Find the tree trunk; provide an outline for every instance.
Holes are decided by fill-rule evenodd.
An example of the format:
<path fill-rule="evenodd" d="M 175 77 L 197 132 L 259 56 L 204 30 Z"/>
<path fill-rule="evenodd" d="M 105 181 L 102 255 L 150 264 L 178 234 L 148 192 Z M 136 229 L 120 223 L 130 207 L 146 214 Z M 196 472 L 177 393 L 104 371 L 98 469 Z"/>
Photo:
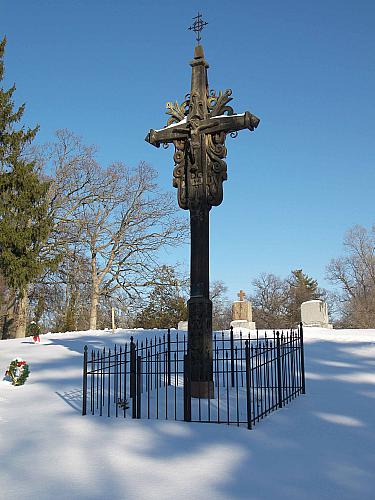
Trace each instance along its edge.
<path fill-rule="evenodd" d="M 99 301 L 99 283 L 97 274 L 96 261 L 96 255 L 92 256 L 91 264 L 92 276 L 91 275 L 92 283 L 91 300 L 90 311 L 90 315 L 89 330 L 96 330 L 97 326 L 97 309 Z"/>
<path fill-rule="evenodd" d="M 3 335 L 3 331 L 5 320 L 6 320 L 7 312 L 8 293 L 9 291 L 3 278 L 0 273 L 0 332 L 1 338 Z"/>
<path fill-rule="evenodd" d="M 15 321 L 15 338 L 24 338 L 26 335 L 27 320 L 28 306 L 29 301 L 28 300 L 28 296 L 27 291 L 21 291 L 19 295 L 16 308 Z"/>
<path fill-rule="evenodd" d="M 76 331 L 77 329 L 77 310 L 76 306 L 77 302 L 76 296 L 77 298 L 77 292 L 72 288 L 71 290 L 69 299 L 66 307 L 65 322 L 65 331 Z"/>
<path fill-rule="evenodd" d="M 2 324 L 2 339 L 4 340 L 14 338 L 15 310 L 16 295 L 14 291 L 8 290 L 4 297 L 5 306 L 4 307 L 4 314 Z"/>
<path fill-rule="evenodd" d="M 97 326 L 97 309 L 99 301 L 99 288 L 96 283 L 93 287 L 91 295 L 90 319 L 90 321 L 89 326 L 90 330 L 96 330 Z"/>

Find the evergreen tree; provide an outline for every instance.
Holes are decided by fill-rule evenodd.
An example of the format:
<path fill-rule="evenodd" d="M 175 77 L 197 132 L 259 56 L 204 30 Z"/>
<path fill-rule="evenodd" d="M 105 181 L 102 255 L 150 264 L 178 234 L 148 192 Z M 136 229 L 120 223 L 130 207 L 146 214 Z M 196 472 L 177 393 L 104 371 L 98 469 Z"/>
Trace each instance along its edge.
<path fill-rule="evenodd" d="M 148 305 L 140 311 L 134 321 L 134 327 L 151 328 L 170 328 L 177 327 L 178 321 L 187 321 L 187 307 L 185 298 L 180 295 L 179 284 L 174 271 L 172 267 L 168 266 L 160 266 L 158 283 L 154 285 L 149 296 Z"/>
<path fill-rule="evenodd" d="M 41 256 L 41 249 L 49 234 L 53 223 L 48 215 L 48 206 L 47 195 L 49 184 L 41 180 L 38 174 L 35 162 L 27 160 L 25 156 L 25 148 L 32 142 L 38 130 L 38 126 L 33 129 L 21 127 L 16 130 L 16 125 L 21 120 L 25 107 L 24 103 L 15 111 L 12 97 L 15 89 L 15 84 L 7 90 L 0 86 L 0 271 L 12 293 L 12 299 L 8 305 L 7 318 L 3 326 L 3 338 L 25 336 L 26 326 L 27 297 L 28 285 L 35 280 L 45 267 L 46 263 Z M 0 45 L 0 83 L 4 76 L 4 53 L 6 42 L 5 36 Z"/>
<path fill-rule="evenodd" d="M 319 290 L 317 281 L 303 273 L 302 269 L 298 269 L 291 272 L 291 276 L 288 280 L 289 287 L 288 298 L 287 315 L 290 326 L 294 326 L 301 321 L 300 307 L 303 302 L 311 300 L 319 299 L 322 295 L 320 290 Z"/>

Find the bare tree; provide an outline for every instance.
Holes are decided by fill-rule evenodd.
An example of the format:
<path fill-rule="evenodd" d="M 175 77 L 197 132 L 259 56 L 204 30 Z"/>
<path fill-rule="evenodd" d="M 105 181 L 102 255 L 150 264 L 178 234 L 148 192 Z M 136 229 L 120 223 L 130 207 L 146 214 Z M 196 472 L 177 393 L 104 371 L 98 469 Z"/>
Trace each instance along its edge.
<path fill-rule="evenodd" d="M 133 169 L 127 167 L 120 162 L 104 168 L 95 161 L 95 148 L 84 146 L 80 140 L 69 131 L 58 131 L 58 141 L 49 148 L 55 179 L 51 187 L 51 207 L 55 222 L 55 228 L 49 251 L 59 251 L 63 249 L 64 255 L 68 246 L 79 245 L 81 257 L 88 260 L 90 267 L 87 277 L 91 290 L 89 327 L 94 330 L 97 325 L 97 312 L 101 297 L 113 297 L 120 289 L 129 297 L 153 282 L 153 272 L 157 265 L 157 254 L 162 247 L 179 244 L 186 236 L 186 222 L 177 217 L 176 205 L 171 194 L 160 192 L 156 184 L 156 175 L 152 168 L 143 162 Z"/>
<path fill-rule="evenodd" d="M 339 300 L 341 306 L 342 318 L 342 326 L 361 328 L 375 328 L 375 226 L 369 231 L 364 227 L 357 225 L 350 229 L 346 234 L 344 238 L 344 245 L 345 255 L 336 259 L 332 259 L 327 268 L 327 278 L 334 283 L 340 285 L 341 289 Z"/>
<path fill-rule="evenodd" d="M 97 198 L 97 192 L 101 187 L 98 174 L 99 168 L 95 158 L 96 148 L 92 146 L 86 146 L 79 137 L 67 129 L 56 131 L 56 140 L 38 148 L 29 149 L 24 153 L 36 158 L 39 170 L 50 182 L 49 197 L 49 214 L 53 221 L 53 227 L 49 238 L 41 252 L 43 256 L 51 261 L 50 269 L 30 288 L 30 296 L 32 309 L 31 316 L 34 320 L 38 314 L 36 310 L 42 305 L 39 296 L 45 297 L 43 309 L 40 315 L 40 320 L 47 323 L 49 328 L 67 330 L 88 326 L 82 324 L 82 319 L 87 315 L 80 302 L 87 305 L 89 297 L 81 298 L 83 286 L 90 282 L 83 249 L 80 243 L 75 222 L 83 204 L 91 202 Z"/>
<path fill-rule="evenodd" d="M 228 289 L 224 282 L 219 280 L 214 280 L 210 285 L 210 299 L 212 300 L 213 310 L 212 327 L 214 331 L 220 330 L 224 330 L 229 328 L 231 320 L 231 305 L 227 296 Z"/>
<path fill-rule="evenodd" d="M 105 318 L 110 303 L 127 301 L 155 282 L 155 269 L 159 266 L 158 255 L 162 248 L 177 245 L 186 239 L 187 222 L 179 217 L 173 195 L 159 190 L 156 183 L 156 172 L 143 161 L 135 168 L 130 168 L 119 162 L 108 167 L 100 166 L 95 158 L 96 150 L 93 146 L 85 146 L 79 138 L 67 130 L 57 131 L 57 141 L 46 146 L 43 153 L 51 179 L 50 196 L 50 209 L 54 222 L 52 234 L 44 250 L 51 257 L 56 257 L 56 268 L 53 273 L 45 276 L 45 283 L 60 287 L 65 296 L 65 323 L 60 317 L 59 324 L 70 324 L 73 329 L 78 323 L 79 290 L 83 290 L 85 281 L 90 291 L 89 304 L 89 327 L 94 330 L 97 326 L 99 307 L 99 318 Z M 80 310 L 80 316 L 86 316 L 86 311 Z"/>
<path fill-rule="evenodd" d="M 254 308 L 253 313 L 253 318 L 259 328 L 282 328 L 289 327 L 288 313 L 289 291 L 289 287 L 288 282 L 270 273 L 263 273 L 252 282 L 254 293 L 249 297 Z"/>
<path fill-rule="evenodd" d="M 33 315 L 32 319 L 43 324 L 47 327 L 55 331 L 67 331 L 82 330 L 87 328 L 89 313 L 90 294 L 91 294 L 89 275 L 90 275 L 90 264 L 87 258 L 82 256 L 79 245 L 70 244 L 65 250 L 63 256 L 56 270 L 49 272 L 37 283 L 36 283 L 31 291 L 30 299 L 33 310 Z"/>
<path fill-rule="evenodd" d="M 141 162 L 136 169 L 130 169 L 119 163 L 101 171 L 106 183 L 96 201 L 83 205 L 80 216 L 76 221 L 76 226 L 79 232 L 81 242 L 91 263 L 91 298 L 90 329 L 96 329 L 97 309 L 100 295 L 110 295 L 120 288 L 130 297 L 140 289 L 153 283 L 154 270 L 158 266 L 157 255 L 161 248 L 167 246 L 174 246 L 183 241 L 186 233 L 186 222 L 177 217 L 174 200 L 170 195 L 158 191 L 155 181 L 156 176 L 151 167 Z"/>

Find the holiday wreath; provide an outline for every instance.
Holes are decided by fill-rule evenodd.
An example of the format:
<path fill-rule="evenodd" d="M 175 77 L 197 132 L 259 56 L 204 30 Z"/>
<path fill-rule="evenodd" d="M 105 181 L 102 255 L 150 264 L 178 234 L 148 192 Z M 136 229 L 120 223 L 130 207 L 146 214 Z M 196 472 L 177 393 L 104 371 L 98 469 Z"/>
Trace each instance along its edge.
<path fill-rule="evenodd" d="M 23 385 L 28 377 L 29 375 L 29 366 L 26 361 L 21 358 L 17 358 L 13 359 L 10 364 L 8 369 L 5 374 L 7 376 L 11 379 L 12 384 L 16 386 Z"/>

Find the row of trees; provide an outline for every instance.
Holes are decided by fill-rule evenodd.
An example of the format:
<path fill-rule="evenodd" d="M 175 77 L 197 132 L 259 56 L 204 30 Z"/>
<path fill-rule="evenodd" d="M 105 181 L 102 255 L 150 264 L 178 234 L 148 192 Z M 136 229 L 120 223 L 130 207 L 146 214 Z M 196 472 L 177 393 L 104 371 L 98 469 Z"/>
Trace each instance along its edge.
<path fill-rule="evenodd" d="M 300 321 L 300 307 L 303 301 L 321 299 L 328 303 L 331 319 L 337 327 L 356 328 L 375 328 L 375 226 L 369 231 L 359 225 L 347 232 L 344 241 L 345 255 L 332 260 L 327 267 L 326 278 L 338 286 L 337 293 L 330 292 L 318 286 L 318 282 L 299 269 L 294 270 L 284 279 L 270 273 L 263 273 L 252 281 L 251 290 L 247 295 L 253 306 L 253 318 L 259 328 L 286 328 L 297 325 Z M 163 328 L 176 325 L 178 321 L 187 319 L 186 301 L 188 297 L 188 276 L 177 275 L 174 269 L 164 266 L 160 271 L 161 282 L 153 288 L 145 302 L 146 306 L 138 310 L 141 311 L 132 318 L 132 326 L 148 328 L 156 327 Z M 227 329 L 231 320 L 231 301 L 227 294 L 227 288 L 223 282 L 217 280 L 211 284 L 210 296 L 213 302 L 213 330 Z"/>
<path fill-rule="evenodd" d="M 262 274 L 252 282 L 253 293 L 249 296 L 253 306 L 253 318 L 258 328 L 288 328 L 299 323 L 301 319 L 300 312 L 300 307 L 303 301 L 318 299 L 327 299 L 327 292 L 319 287 L 317 281 L 311 278 L 302 271 L 302 269 L 292 270 L 292 272 L 287 278 L 283 279 L 273 274 Z"/>
<path fill-rule="evenodd" d="M 27 128 L 19 125 L 25 109 L 24 105 L 16 109 L 13 100 L 15 85 L 8 89 L 0 88 L 0 339 L 25 336 L 27 322 L 32 320 L 49 330 L 58 331 L 108 327 L 111 323 L 111 310 L 116 310 L 116 325 L 122 327 L 165 328 L 187 319 L 188 278 L 185 273 L 160 263 L 157 258 L 162 248 L 177 245 L 185 241 L 188 229 L 186 219 L 181 219 L 171 194 L 161 192 L 156 183 L 156 174 L 150 166 L 142 162 L 135 168 L 130 168 L 120 162 L 105 167 L 96 161 L 96 148 L 85 145 L 79 137 L 66 130 L 58 131 L 54 141 L 41 147 L 32 145 L 39 127 Z M 344 242 L 345 255 L 331 261 L 327 269 L 327 278 L 341 289 L 335 296 L 318 287 L 316 281 L 297 268 L 285 280 L 272 274 L 263 274 L 254 280 L 249 298 L 253 304 L 253 316 L 259 328 L 289 327 L 300 321 L 300 305 L 303 301 L 321 298 L 329 302 L 331 312 L 336 309 L 340 326 L 359 327 L 375 327 L 375 226 L 369 231 L 359 225 L 347 232 Z M 224 283 L 217 281 L 211 284 L 211 298 L 213 302 L 213 326 L 215 330 L 228 327 L 231 317 L 231 306 Z M 0 84 L 4 77 L 4 53 L 6 42 L 5 38 L 0 44 Z"/>
<path fill-rule="evenodd" d="M 176 327 L 179 321 L 187 321 L 188 317 L 187 306 L 187 301 L 189 297 L 189 279 L 186 273 L 176 273 L 175 269 L 169 266 L 163 266 L 159 269 L 159 273 L 160 282 L 152 287 L 147 297 L 143 299 L 144 306 L 140 305 L 137 311 L 133 309 L 133 315 L 128 310 L 128 320 L 130 325 L 134 327 L 147 328 L 163 328 Z M 210 287 L 210 295 L 213 305 L 213 330 L 222 330 L 228 328 L 231 320 L 231 304 L 227 296 L 227 288 L 222 281 L 213 281 Z"/>
<path fill-rule="evenodd" d="M 304 300 L 321 299 L 327 301 L 333 321 L 337 327 L 348 328 L 375 328 L 375 224 L 370 230 L 358 225 L 349 230 L 344 237 L 344 255 L 331 260 L 326 269 L 326 278 L 336 286 L 336 292 L 329 292 L 318 287 L 317 282 L 304 274 L 302 270 L 292 271 L 291 276 L 284 280 L 272 274 L 263 274 L 253 282 L 253 293 L 252 298 L 254 309 L 254 319 L 260 328 L 288 326 L 298 323 L 300 305 Z"/>
<path fill-rule="evenodd" d="M 375 224 L 370 230 L 358 225 L 349 230 L 346 234 L 344 240 L 344 255 L 338 258 L 332 260 L 327 268 L 327 276 L 330 281 L 339 287 L 340 291 L 335 296 L 335 300 L 339 316 L 338 326 L 357 328 L 375 328 Z"/>
<path fill-rule="evenodd" d="M 150 166 L 142 162 L 135 168 L 130 168 L 120 162 L 104 167 L 96 161 L 96 148 L 84 145 L 80 139 L 67 130 L 58 131 L 54 142 L 41 147 L 32 146 L 39 127 L 28 129 L 18 125 L 24 113 L 24 104 L 16 110 L 13 100 L 15 85 L 8 89 L 0 88 L 0 325 L 2 338 L 24 337 L 28 319 L 44 323 L 48 328 L 66 330 L 96 328 L 103 325 L 112 307 L 124 310 L 139 296 L 142 290 L 160 283 L 158 255 L 161 248 L 178 245 L 185 240 L 187 231 L 186 220 L 180 218 L 171 194 L 162 192 L 156 184 L 156 174 Z M 4 77 L 4 53 L 6 42 L 4 38 L 0 45 L 0 83 Z"/>

